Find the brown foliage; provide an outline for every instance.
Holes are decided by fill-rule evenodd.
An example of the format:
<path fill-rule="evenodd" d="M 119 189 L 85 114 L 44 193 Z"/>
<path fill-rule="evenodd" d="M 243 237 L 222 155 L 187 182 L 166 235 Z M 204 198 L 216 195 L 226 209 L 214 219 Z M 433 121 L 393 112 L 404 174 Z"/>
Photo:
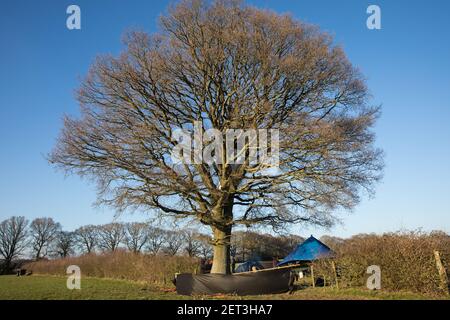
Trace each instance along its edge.
<path fill-rule="evenodd" d="M 433 253 L 434 249 L 439 251 L 447 272 L 450 272 L 450 236 L 442 232 L 425 233 L 417 231 L 389 233 L 381 235 L 369 234 L 358 235 L 335 244 L 333 249 L 338 253 L 335 260 L 339 273 L 340 285 L 353 287 L 358 286 L 365 286 L 368 275 L 366 271 L 369 265 L 378 265 L 381 269 L 381 288 L 394 291 L 405 290 L 427 293 L 442 293 L 439 284 L 439 277 Z M 326 281 L 333 281 L 334 277 L 329 260 L 323 260 L 314 263 L 315 271 L 317 275 L 321 276 L 325 275 Z"/>
<path fill-rule="evenodd" d="M 77 257 L 69 257 L 61 259 L 32 262 L 24 266 L 25 269 L 30 270 L 35 274 L 45 274 L 66 276 L 66 270 L 69 265 L 76 265 L 80 267 L 82 276 L 89 277 L 111 278 L 124 279 L 136 281 L 144 281 L 157 284 L 168 284 L 177 272 L 185 272 L 192 273 L 198 271 L 199 263 L 198 259 L 181 256 L 150 255 L 146 254 L 128 252 L 121 250 L 115 250 L 117 251 L 100 254 L 88 254 Z"/>

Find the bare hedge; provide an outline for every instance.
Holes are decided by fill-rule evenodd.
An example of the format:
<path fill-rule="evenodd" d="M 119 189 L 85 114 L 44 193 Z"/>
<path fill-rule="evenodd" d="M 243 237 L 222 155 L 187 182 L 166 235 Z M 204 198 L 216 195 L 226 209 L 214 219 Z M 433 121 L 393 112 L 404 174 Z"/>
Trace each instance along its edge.
<path fill-rule="evenodd" d="M 93 277 L 123 279 L 138 281 L 143 281 L 156 284 L 165 284 L 170 283 L 176 272 L 185 272 L 192 273 L 197 271 L 199 266 L 199 259 L 182 256 L 175 256 L 155 255 L 135 253 L 120 250 L 115 252 L 96 254 L 88 254 L 77 257 L 70 257 L 53 260 L 43 260 L 30 263 L 24 266 L 27 270 L 31 270 L 37 274 L 62 275 L 66 276 L 66 270 L 68 266 L 73 265 L 79 266 L 81 270 L 82 276 Z"/>
<path fill-rule="evenodd" d="M 381 235 L 369 234 L 358 235 L 338 243 L 331 244 L 332 249 L 336 252 L 335 262 L 339 276 L 338 281 L 340 286 L 353 287 L 365 286 L 368 276 L 366 272 L 368 265 L 378 265 L 381 269 L 381 288 L 394 291 L 404 290 L 425 293 L 440 294 L 444 292 L 440 286 L 440 280 L 434 256 L 434 250 L 439 250 L 442 261 L 448 273 L 450 269 L 450 236 L 442 232 L 425 233 L 418 231 L 403 232 L 389 233 Z M 334 273 L 329 260 L 314 262 L 315 274 L 324 277 L 330 283 L 334 283 Z"/>

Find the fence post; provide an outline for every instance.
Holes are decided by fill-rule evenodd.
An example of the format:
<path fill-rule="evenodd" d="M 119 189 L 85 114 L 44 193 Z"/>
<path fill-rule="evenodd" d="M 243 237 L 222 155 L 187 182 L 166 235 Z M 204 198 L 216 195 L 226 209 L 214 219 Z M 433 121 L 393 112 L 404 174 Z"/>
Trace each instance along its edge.
<path fill-rule="evenodd" d="M 314 270 L 313 265 L 311 264 L 310 268 L 311 272 L 312 284 L 313 287 L 315 287 Z"/>
<path fill-rule="evenodd" d="M 339 289 L 338 280 L 336 268 L 335 262 L 333 261 L 331 261 L 331 263 L 334 275 L 335 280 L 336 288 Z"/>
<path fill-rule="evenodd" d="M 439 273 L 441 285 L 441 287 L 445 294 L 449 295 L 448 280 L 445 268 L 444 267 L 441 260 L 439 251 L 435 250 L 434 252 L 434 256 L 436 261 L 436 265 Z"/>

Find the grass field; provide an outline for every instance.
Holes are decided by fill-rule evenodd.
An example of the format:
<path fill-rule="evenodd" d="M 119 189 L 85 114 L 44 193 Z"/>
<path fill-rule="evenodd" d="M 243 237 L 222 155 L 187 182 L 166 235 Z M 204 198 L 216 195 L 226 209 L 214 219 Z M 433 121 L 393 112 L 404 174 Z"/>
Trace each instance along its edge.
<path fill-rule="evenodd" d="M 33 275 L 28 277 L 4 276 L 0 276 L 0 299 L 32 299 L 47 300 L 60 299 L 64 300 L 81 299 L 87 300 L 92 299 L 165 299 L 184 298 L 179 296 L 174 292 L 166 291 L 140 283 L 120 280 L 91 278 L 83 278 L 81 284 L 81 290 L 69 290 L 66 286 L 66 278 L 62 277 Z"/>
<path fill-rule="evenodd" d="M 122 280 L 89 278 L 83 278 L 81 284 L 81 290 L 68 290 L 66 287 L 66 278 L 62 277 L 34 275 L 29 277 L 0 276 L 0 300 L 23 299 L 51 300 L 58 299 L 67 300 L 78 299 L 82 299 L 86 300 L 95 299 L 105 300 L 110 299 L 142 299 L 146 300 L 161 299 L 266 299 L 297 299 L 301 300 L 320 299 L 432 299 L 441 298 L 406 292 L 402 293 L 393 293 L 380 291 L 376 292 L 360 289 L 342 289 L 338 290 L 331 288 L 309 288 L 295 291 L 293 294 L 283 294 L 239 297 L 237 296 L 215 296 L 189 297 L 177 295 L 173 288 L 160 288 L 142 283 Z"/>

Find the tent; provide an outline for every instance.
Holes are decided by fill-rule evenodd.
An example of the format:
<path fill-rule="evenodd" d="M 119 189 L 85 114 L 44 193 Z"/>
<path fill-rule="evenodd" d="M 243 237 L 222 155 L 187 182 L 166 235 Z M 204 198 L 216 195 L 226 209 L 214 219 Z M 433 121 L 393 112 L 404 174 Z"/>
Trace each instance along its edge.
<path fill-rule="evenodd" d="M 219 274 L 215 273 L 211 274 L 178 274 L 174 282 L 176 286 L 177 293 L 182 295 L 227 294 L 248 295 L 273 294 L 286 292 L 293 289 L 294 275 L 290 268 L 280 268 L 276 269 L 268 269 L 255 272 L 251 272 L 232 274 Z"/>
<path fill-rule="evenodd" d="M 317 239 L 311 236 L 302 243 L 296 247 L 296 249 L 283 259 L 277 266 L 280 266 L 303 261 L 311 261 L 316 260 L 320 258 L 329 258 L 334 255 L 333 251 L 327 246 Z"/>
<path fill-rule="evenodd" d="M 253 266 L 254 268 L 255 266 L 257 270 L 265 269 L 264 268 L 258 261 L 254 260 L 250 260 L 240 264 L 236 269 L 234 272 L 237 273 L 252 271 Z"/>

